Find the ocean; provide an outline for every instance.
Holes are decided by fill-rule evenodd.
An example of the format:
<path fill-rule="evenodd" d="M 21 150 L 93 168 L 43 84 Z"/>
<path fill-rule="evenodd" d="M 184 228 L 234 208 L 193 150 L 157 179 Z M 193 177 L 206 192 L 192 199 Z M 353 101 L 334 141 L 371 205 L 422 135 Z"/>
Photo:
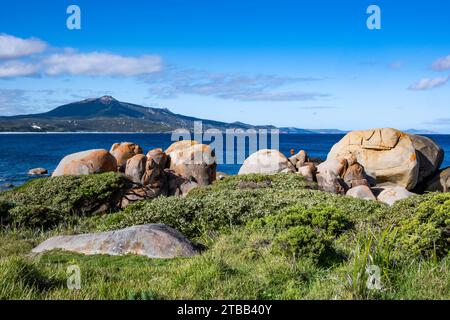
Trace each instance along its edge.
<path fill-rule="evenodd" d="M 145 153 L 149 150 L 159 147 L 165 149 L 172 143 L 170 134 L 130 133 L 62 133 L 0 134 L 0 156 L 0 188 L 10 184 L 18 186 L 33 178 L 27 175 L 28 170 L 37 167 L 44 167 L 51 173 L 63 157 L 68 154 L 89 149 L 109 149 L 113 143 L 127 141 L 137 143 L 143 148 Z M 291 149 L 297 152 L 302 149 L 307 151 L 309 156 L 325 159 L 332 146 L 344 136 L 336 134 L 281 134 L 279 142 L 279 151 L 288 156 Z M 450 135 L 430 135 L 430 137 L 444 149 L 446 154 L 442 167 L 450 167 Z M 218 164 L 218 170 L 230 174 L 236 174 L 242 164 Z"/>

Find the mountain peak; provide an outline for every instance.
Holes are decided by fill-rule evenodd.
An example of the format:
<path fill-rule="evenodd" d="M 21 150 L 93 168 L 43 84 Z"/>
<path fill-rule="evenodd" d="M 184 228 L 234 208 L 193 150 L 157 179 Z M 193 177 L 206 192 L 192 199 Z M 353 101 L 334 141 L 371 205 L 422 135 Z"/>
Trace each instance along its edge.
<path fill-rule="evenodd" d="M 99 101 L 103 103 L 108 104 L 112 102 L 117 101 L 114 97 L 108 95 L 104 95 L 106 96 L 103 96 L 97 99 L 99 100 Z"/>

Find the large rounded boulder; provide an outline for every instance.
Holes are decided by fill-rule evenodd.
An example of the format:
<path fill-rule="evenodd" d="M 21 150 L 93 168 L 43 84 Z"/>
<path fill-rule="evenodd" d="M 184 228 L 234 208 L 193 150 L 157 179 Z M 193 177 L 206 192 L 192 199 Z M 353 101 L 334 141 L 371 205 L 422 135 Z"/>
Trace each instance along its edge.
<path fill-rule="evenodd" d="M 412 141 L 418 157 L 419 165 L 419 169 L 418 184 L 424 181 L 428 178 L 434 176 L 439 170 L 442 163 L 444 159 L 444 152 L 442 148 L 438 145 L 431 139 L 427 137 L 418 135 L 410 134 L 409 136 Z"/>
<path fill-rule="evenodd" d="M 373 193 L 371 189 L 366 185 L 359 185 L 348 190 L 346 194 L 347 196 L 360 199 L 369 200 L 376 200 L 376 198 Z"/>
<path fill-rule="evenodd" d="M 190 147 L 194 145 L 199 144 L 197 141 L 193 140 L 182 140 L 172 143 L 165 151 L 165 153 L 168 154 L 172 153 L 174 151 L 184 149 L 188 147 Z"/>
<path fill-rule="evenodd" d="M 287 157 L 277 150 L 269 149 L 264 149 L 256 152 L 251 155 L 245 160 L 240 169 L 238 175 L 247 174 L 251 174 L 255 173 L 266 174 L 275 174 L 281 172 L 295 172 L 295 167 Z"/>
<path fill-rule="evenodd" d="M 167 161 L 167 155 L 163 150 L 162 148 L 157 148 L 152 150 L 151 150 L 147 153 L 147 157 L 150 161 L 152 158 L 160 167 L 164 169 L 166 167 Z"/>
<path fill-rule="evenodd" d="M 376 180 L 376 183 L 392 183 L 410 190 L 414 188 L 419 180 L 419 174 L 420 164 L 418 159 L 413 141 L 410 136 L 400 131 L 389 128 L 377 129 L 350 132 L 336 144 L 333 147 L 328 155 L 327 160 L 346 158 L 350 154 L 356 157 L 357 161 L 364 167 L 366 174 Z"/>
<path fill-rule="evenodd" d="M 107 150 L 101 149 L 94 149 L 68 155 L 62 159 L 53 173 L 52 176 L 75 175 L 84 175 L 97 173 L 112 172 L 117 171 L 117 163 L 115 157 L 110 154 Z"/>
<path fill-rule="evenodd" d="M 138 184 L 142 183 L 142 179 L 146 170 L 147 158 L 145 155 L 141 154 L 137 154 L 128 160 L 126 164 L 125 175 L 129 177 L 134 183 L 138 183 Z"/>
<path fill-rule="evenodd" d="M 144 225 L 138 225 L 118 230 L 104 232 L 74 235 L 56 236 L 48 239 L 32 249 L 32 253 L 35 254 L 57 249 L 89 255 L 101 254 L 110 255 L 124 255 L 129 254 L 146 256 L 150 258 L 164 258 L 189 257 L 196 255 L 198 252 L 192 243 L 182 234 L 178 231 L 164 224 L 148 224 Z"/>
<path fill-rule="evenodd" d="M 392 185 L 388 185 L 383 187 L 382 186 L 382 191 L 378 194 L 377 199 L 380 201 L 385 203 L 389 205 L 393 205 L 396 202 L 400 200 L 406 199 L 410 197 L 415 195 L 416 194 L 410 192 L 404 188 L 399 186 Z"/>
<path fill-rule="evenodd" d="M 120 142 L 122 143 L 117 143 L 113 144 L 110 150 L 110 153 L 116 158 L 118 169 L 123 172 L 125 171 L 127 161 L 131 158 L 138 154 L 142 154 L 143 152 L 142 148 L 138 145 L 134 143 L 130 142 Z"/>
<path fill-rule="evenodd" d="M 207 145 L 198 143 L 194 141 L 187 141 L 181 141 L 173 143 L 166 151 L 168 164 L 168 168 L 177 174 L 194 182 L 201 186 L 210 184 L 216 180 L 216 159 L 213 150 Z"/>
<path fill-rule="evenodd" d="M 427 181 L 425 189 L 426 191 L 433 192 L 439 191 L 440 192 L 450 192 L 450 167 L 449 167 L 445 169 L 444 169 L 439 172 L 433 177 L 428 181 Z"/>
<path fill-rule="evenodd" d="M 153 191 L 156 196 L 162 194 L 167 195 L 167 178 L 163 167 L 152 158 L 147 158 L 145 169 L 145 171 L 142 177 L 142 184 L 148 189 L 154 190 Z"/>

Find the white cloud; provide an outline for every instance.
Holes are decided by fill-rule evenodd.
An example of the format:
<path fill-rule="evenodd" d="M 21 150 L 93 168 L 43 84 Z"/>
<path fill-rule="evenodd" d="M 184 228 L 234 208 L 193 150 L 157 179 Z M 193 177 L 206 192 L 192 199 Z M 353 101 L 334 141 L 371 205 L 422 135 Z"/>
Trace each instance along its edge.
<path fill-rule="evenodd" d="M 448 56 L 437 59 L 432 65 L 432 68 L 437 71 L 439 71 L 450 70 L 450 55 L 448 55 Z"/>
<path fill-rule="evenodd" d="M 292 91 L 274 91 L 285 86 L 303 82 L 309 82 L 322 80 L 321 78 L 305 77 L 291 77 L 257 74 L 259 75 L 247 75 L 235 73 L 214 73 L 198 70 L 182 70 L 172 69 L 147 79 L 150 85 L 149 90 L 152 97 L 163 98 L 173 98 L 180 94 L 191 94 L 243 101 L 295 101 L 314 100 L 318 98 L 327 97 L 328 94 L 314 92 Z"/>
<path fill-rule="evenodd" d="M 233 92 L 224 94 L 216 95 L 220 98 L 227 99 L 231 99 L 243 101 L 301 101 L 314 100 L 318 98 L 328 97 L 328 94 L 311 92 L 260 92 L 244 92 L 240 93 L 238 92 Z"/>
<path fill-rule="evenodd" d="M 411 90 L 418 91 L 423 90 L 427 90 L 439 87 L 445 84 L 449 81 L 450 77 L 448 75 L 447 77 L 431 78 L 424 78 L 417 82 L 417 83 L 413 84 L 408 88 Z"/>
<path fill-rule="evenodd" d="M 0 59 L 14 59 L 20 57 L 28 56 L 37 53 L 43 52 L 47 48 L 47 44 L 41 40 L 32 38 L 30 39 L 24 39 L 5 34 L 0 34 Z"/>
<path fill-rule="evenodd" d="M 34 74 L 38 71 L 39 67 L 40 66 L 30 63 L 23 62 L 21 61 L 14 60 L 12 61 L 8 61 L 0 64 L 0 78 L 10 78 L 24 76 L 29 76 Z"/>
<path fill-rule="evenodd" d="M 44 59 L 43 63 L 44 67 L 44 73 L 51 76 L 63 75 L 65 74 L 72 75 L 95 76 L 133 76 L 154 73 L 162 70 L 162 61 L 161 57 L 154 55 L 145 55 L 137 57 L 130 57 L 98 52 L 86 53 L 72 53 L 68 53 L 54 54 Z"/>

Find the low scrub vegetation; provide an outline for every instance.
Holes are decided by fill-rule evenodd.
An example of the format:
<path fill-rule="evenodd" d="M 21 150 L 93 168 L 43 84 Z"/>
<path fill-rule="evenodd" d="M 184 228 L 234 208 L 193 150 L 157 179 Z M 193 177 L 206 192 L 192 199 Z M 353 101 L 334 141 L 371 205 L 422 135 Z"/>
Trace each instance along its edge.
<path fill-rule="evenodd" d="M 317 186 L 294 174 L 233 176 L 209 186 L 195 189 L 185 198 L 164 197 L 138 202 L 119 212 L 112 206 L 98 215 L 98 204 L 109 204 L 127 183 L 119 176 L 112 173 L 90 176 L 37 179 L 17 189 L 0 194 L 0 299 L 447 299 L 450 295 L 450 193 L 432 193 L 403 200 L 391 207 L 375 201 L 365 201 L 317 191 Z M 29 253 L 32 247 L 53 235 L 112 230 L 143 223 L 165 223 L 179 230 L 193 241 L 202 244 L 207 250 L 192 258 L 161 260 L 135 256 L 86 256 L 67 252 L 55 251 L 31 257 Z M 68 290 L 66 268 L 74 263 L 80 267 L 82 279 L 81 290 Z M 372 266 L 379 269 L 379 286 L 373 287 L 366 285 L 373 280 Z"/>
<path fill-rule="evenodd" d="M 118 174 L 108 173 L 100 175 L 94 175 L 78 177 L 72 176 L 35 179 L 22 186 L 10 191 L 0 193 L 0 215 L 3 224 L 8 224 L 26 228 L 37 228 L 42 227 L 47 229 L 69 221 L 74 217 L 87 216 L 96 212 L 114 209 L 128 181 Z"/>

